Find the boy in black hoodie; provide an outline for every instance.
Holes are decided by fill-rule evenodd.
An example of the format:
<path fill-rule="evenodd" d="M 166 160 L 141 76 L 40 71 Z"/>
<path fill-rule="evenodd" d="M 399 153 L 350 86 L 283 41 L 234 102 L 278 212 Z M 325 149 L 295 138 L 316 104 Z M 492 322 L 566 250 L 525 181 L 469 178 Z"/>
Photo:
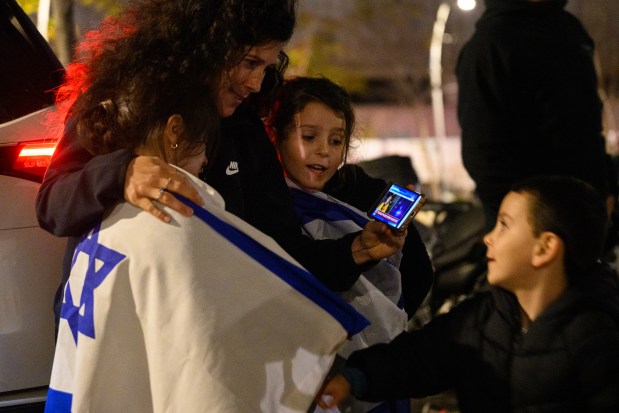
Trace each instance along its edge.
<path fill-rule="evenodd" d="M 619 285 L 616 273 L 599 262 L 604 240 L 607 216 L 603 199 L 591 186 L 577 179 L 563 176 L 533 177 L 513 186 L 502 202 L 495 228 L 484 238 L 487 247 L 489 292 L 478 295 L 462 303 L 450 312 L 436 318 L 421 330 L 403 333 L 388 344 L 380 344 L 354 353 L 349 357 L 345 372 L 328 381 L 319 399 L 321 407 L 332 407 L 346 398 L 350 393 L 363 400 L 376 400 L 396 397 L 423 397 L 455 388 L 461 412 L 618 412 L 619 406 Z"/>

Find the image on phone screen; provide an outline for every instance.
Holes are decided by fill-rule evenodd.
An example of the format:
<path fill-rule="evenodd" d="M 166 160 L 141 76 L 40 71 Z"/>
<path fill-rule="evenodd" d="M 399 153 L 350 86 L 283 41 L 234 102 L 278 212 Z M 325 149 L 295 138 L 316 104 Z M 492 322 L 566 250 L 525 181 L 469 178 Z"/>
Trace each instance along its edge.
<path fill-rule="evenodd" d="M 384 222 L 391 227 L 395 229 L 404 229 L 410 220 L 425 202 L 425 197 L 424 195 L 393 184 L 391 184 L 379 199 L 374 208 L 370 211 L 369 216 L 377 220 Z"/>

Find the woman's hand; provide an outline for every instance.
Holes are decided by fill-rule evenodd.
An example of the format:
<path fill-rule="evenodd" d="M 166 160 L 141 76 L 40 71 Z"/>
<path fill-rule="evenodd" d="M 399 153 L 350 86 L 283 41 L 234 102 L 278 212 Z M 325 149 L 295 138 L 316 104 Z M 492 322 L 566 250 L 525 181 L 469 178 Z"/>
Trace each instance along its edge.
<path fill-rule="evenodd" d="M 377 260 L 391 256 L 401 250 L 404 244 L 405 234 L 395 234 L 389 229 L 387 225 L 381 222 L 371 221 L 366 224 L 361 233 L 353 240 L 352 247 L 352 255 L 355 263 L 359 265 L 373 260 Z"/>
<path fill-rule="evenodd" d="M 157 203 L 167 206 L 186 216 L 192 216 L 193 210 L 175 197 L 173 193 L 181 195 L 199 205 L 204 202 L 200 197 L 196 189 L 183 174 L 178 173 L 177 169 L 167 163 L 159 157 L 147 156 L 138 156 L 131 161 L 127 169 L 125 178 L 124 191 L 125 200 L 133 205 L 142 209 L 164 222 L 170 222 L 171 217 L 158 207 Z"/>

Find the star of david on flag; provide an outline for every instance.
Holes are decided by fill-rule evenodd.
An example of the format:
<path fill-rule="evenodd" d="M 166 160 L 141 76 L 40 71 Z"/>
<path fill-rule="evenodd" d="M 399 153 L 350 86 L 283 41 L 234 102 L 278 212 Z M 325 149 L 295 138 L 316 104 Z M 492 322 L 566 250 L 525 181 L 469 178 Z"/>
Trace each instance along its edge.
<path fill-rule="evenodd" d="M 78 340 L 78 331 L 91 338 L 95 339 L 94 318 L 94 291 L 106 278 L 119 262 L 124 259 L 125 255 L 106 247 L 98 243 L 100 224 L 94 230 L 79 243 L 75 251 L 72 262 L 73 268 L 79 255 L 85 253 L 88 257 L 88 265 L 84 283 L 78 305 L 75 305 L 73 295 L 71 291 L 71 279 L 67 283 L 65 290 L 65 296 L 60 317 L 67 320 L 76 344 Z"/>

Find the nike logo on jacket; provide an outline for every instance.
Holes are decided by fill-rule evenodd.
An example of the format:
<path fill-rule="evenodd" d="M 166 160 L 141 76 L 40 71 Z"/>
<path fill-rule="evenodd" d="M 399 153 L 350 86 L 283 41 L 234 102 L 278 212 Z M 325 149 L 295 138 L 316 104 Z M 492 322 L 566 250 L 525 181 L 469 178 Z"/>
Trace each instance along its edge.
<path fill-rule="evenodd" d="M 226 168 L 226 175 L 233 175 L 239 172 L 238 163 L 235 161 L 230 161 L 230 163 Z"/>

